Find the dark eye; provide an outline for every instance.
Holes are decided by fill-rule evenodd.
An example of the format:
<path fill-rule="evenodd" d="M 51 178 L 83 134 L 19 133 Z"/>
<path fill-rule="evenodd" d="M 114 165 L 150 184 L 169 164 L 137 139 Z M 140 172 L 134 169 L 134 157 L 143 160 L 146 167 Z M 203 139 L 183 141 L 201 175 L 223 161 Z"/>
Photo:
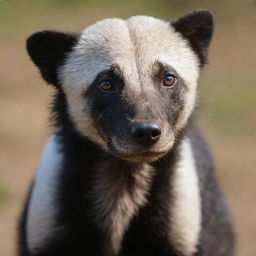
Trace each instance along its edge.
<path fill-rule="evenodd" d="M 172 87 L 177 83 L 177 79 L 174 75 L 168 74 L 169 75 L 165 75 L 163 81 L 163 85 L 167 87 Z"/>
<path fill-rule="evenodd" d="M 99 88 L 102 90 L 111 90 L 113 88 L 112 83 L 108 80 L 104 80 L 99 83 Z"/>

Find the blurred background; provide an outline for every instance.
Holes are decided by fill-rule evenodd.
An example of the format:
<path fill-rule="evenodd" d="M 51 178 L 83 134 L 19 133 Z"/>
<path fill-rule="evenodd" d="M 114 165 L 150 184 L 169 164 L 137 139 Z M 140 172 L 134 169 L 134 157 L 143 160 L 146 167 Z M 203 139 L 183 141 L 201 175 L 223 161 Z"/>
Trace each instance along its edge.
<path fill-rule="evenodd" d="M 78 31 L 100 19 L 108 17 L 117 17 L 126 18 L 130 16 L 139 14 L 155 16 L 164 19 L 171 20 L 199 8 L 206 8 L 213 12 L 216 20 L 216 29 L 210 52 L 210 64 L 205 67 L 202 73 L 199 86 L 201 103 L 197 121 L 209 143 L 213 152 L 218 172 L 218 177 L 231 210 L 237 236 L 237 256 L 256 256 L 256 149 L 256 7 L 256 0 L 203 0 L 158 0 L 101 1 L 35 0 L 0 0 L 0 255 L 10 256 L 15 255 L 16 239 L 16 224 L 28 187 L 35 172 L 42 148 L 51 132 L 48 122 L 49 102 L 54 91 L 52 87 L 45 84 L 40 77 L 39 73 L 28 57 L 25 50 L 25 40 L 31 33 L 40 30 L 53 28 L 57 29 Z"/>

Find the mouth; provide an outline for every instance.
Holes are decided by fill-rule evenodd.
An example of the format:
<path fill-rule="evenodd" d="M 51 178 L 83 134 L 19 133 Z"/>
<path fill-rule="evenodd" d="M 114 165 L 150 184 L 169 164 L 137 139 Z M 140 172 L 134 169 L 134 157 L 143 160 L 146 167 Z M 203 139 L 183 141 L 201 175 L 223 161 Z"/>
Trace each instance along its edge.
<path fill-rule="evenodd" d="M 108 151 L 113 155 L 123 160 L 135 163 L 148 163 L 153 162 L 157 160 L 165 155 L 169 152 L 173 145 L 173 141 L 171 139 L 171 143 L 166 144 L 156 147 L 142 148 L 144 147 L 132 146 L 128 144 L 130 143 L 115 143 L 117 142 L 112 140 L 108 140 Z"/>

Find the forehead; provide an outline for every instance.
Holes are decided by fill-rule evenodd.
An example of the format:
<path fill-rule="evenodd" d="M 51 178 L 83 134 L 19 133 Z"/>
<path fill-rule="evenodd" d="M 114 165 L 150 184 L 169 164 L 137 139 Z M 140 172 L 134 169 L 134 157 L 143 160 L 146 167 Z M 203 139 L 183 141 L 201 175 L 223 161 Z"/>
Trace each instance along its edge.
<path fill-rule="evenodd" d="M 83 31 L 79 40 L 73 51 L 69 54 L 65 64 L 59 72 L 64 84 L 67 83 L 83 87 L 90 84 L 95 78 L 97 74 L 109 68 L 114 64 L 119 66 L 126 79 L 128 76 L 135 83 L 142 77 L 150 73 L 152 66 L 156 61 L 173 67 L 188 84 L 194 83 L 198 75 L 198 61 L 196 56 L 187 43 L 179 33 L 175 32 L 170 23 L 152 17 L 142 16 L 137 16 L 124 20 L 115 18 L 102 20 L 90 26 Z"/>

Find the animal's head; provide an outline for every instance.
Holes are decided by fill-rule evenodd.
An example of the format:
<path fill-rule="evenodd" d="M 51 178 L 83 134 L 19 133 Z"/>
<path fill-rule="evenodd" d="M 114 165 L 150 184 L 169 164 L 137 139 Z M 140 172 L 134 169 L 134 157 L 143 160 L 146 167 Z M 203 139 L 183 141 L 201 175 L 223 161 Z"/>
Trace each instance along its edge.
<path fill-rule="evenodd" d="M 55 31 L 44 31 L 33 34 L 27 41 L 27 49 L 33 61 L 39 68 L 44 79 L 64 93 L 67 103 L 69 117 L 80 134 L 88 138 L 116 156 L 131 161 L 151 161 L 155 160 L 170 150 L 174 144 L 177 136 L 185 127 L 195 105 L 197 83 L 200 67 L 204 65 L 207 60 L 207 52 L 213 30 L 213 19 L 211 14 L 204 10 L 199 10 L 172 22 L 168 22 L 151 17 L 141 16 L 132 17 L 126 20 L 118 19 L 106 19 L 88 27 L 80 33 L 70 33 Z"/>

